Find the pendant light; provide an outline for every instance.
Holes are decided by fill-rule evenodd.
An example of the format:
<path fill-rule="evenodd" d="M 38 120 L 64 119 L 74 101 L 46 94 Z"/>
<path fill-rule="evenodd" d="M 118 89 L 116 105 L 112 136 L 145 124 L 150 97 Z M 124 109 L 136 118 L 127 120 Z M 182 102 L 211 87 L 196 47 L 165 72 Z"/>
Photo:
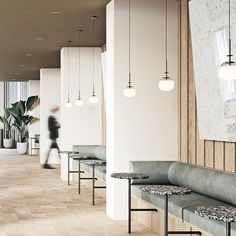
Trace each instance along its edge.
<path fill-rule="evenodd" d="M 236 79 L 236 66 L 235 62 L 232 61 L 232 57 L 233 57 L 232 53 L 231 34 L 231 0 L 229 0 L 229 34 L 229 54 L 226 56 L 230 59 L 222 64 L 221 65 L 219 69 L 219 75 L 222 79 L 227 80 L 232 80 Z"/>
<path fill-rule="evenodd" d="M 81 33 L 84 31 L 80 29 L 78 31 L 77 29 L 78 37 L 78 66 L 79 70 L 78 75 L 78 97 L 76 101 L 75 102 L 76 105 L 78 106 L 82 106 L 84 103 L 81 97 L 80 86 L 81 70 L 81 65 L 80 67 L 81 63 L 80 64 L 81 60 L 81 55 L 80 48 L 81 44 L 80 46 Z"/>
<path fill-rule="evenodd" d="M 69 65 L 69 55 L 70 49 L 69 51 L 70 47 L 69 48 L 71 41 L 68 41 L 68 49 L 67 58 L 68 56 L 67 60 L 68 58 L 67 63 L 68 65 L 67 70 L 68 74 L 67 78 L 68 86 L 67 85 L 68 89 L 67 87 L 68 91 L 68 94 L 67 101 L 65 105 L 66 108 L 71 108 L 72 106 L 72 104 L 70 100 L 70 92 L 69 94 L 70 88 L 70 80 Z"/>
<path fill-rule="evenodd" d="M 92 94 L 89 98 L 89 102 L 92 104 L 94 104 L 98 103 L 98 98 L 95 93 L 95 85 L 94 81 L 95 77 L 94 72 L 95 74 L 94 69 L 94 59 L 95 55 L 94 50 L 94 46 L 93 48 L 93 83 Z M 93 24 L 93 39 L 95 35 L 95 21 L 97 18 L 97 16 L 91 16 L 90 19 L 92 20 Z"/>
<path fill-rule="evenodd" d="M 129 40 L 128 38 L 129 43 L 128 48 L 129 46 L 129 70 L 128 85 L 123 91 L 123 95 L 128 98 L 131 98 L 135 96 L 136 95 L 136 91 L 134 87 L 132 86 L 131 75 L 131 62 L 130 64 L 131 58 L 131 52 L 130 47 L 131 49 L 130 45 L 131 37 L 130 27 L 131 23 L 130 15 L 131 17 L 131 0 L 129 0 L 129 29 L 128 28 L 129 32 Z"/>
<path fill-rule="evenodd" d="M 160 90 L 163 91 L 170 91 L 174 89 L 175 84 L 173 79 L 168 76 L 168 57 L 167 59 L 168 55 L 167 47 L 168 39 L 167 31 L 168 29 L 168 20 L 167 22 L 168 14 L 168 5 L 167 0 L 166 1 L 166 6 L 165 23 L 165 59 L 166 63 L 165 68 L 166 69 L 164 73 L 165 74 L 163 78 L 160 79 L 158 85 Z"/>

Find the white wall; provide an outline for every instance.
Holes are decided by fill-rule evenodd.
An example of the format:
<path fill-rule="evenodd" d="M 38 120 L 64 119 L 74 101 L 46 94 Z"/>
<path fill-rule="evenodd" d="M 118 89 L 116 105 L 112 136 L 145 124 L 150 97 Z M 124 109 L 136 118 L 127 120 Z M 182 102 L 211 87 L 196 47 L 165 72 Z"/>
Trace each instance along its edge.
<path fill-rule="evenodd" d="M 29 126 L 29 137 L 34 137 L 36 133 L 37 134 L 40 134 L 40 97 L 38 101 L 35 105 L 33 110 L 33 117 L 36 118 L 34 122 Z M 30 80 L 29 83 L 29 96 L 40 96 L 40 80 Z"/>
<path fill-rule="evenodd" d="M 50 109 L 53 106 L 60 106 L 60 69 L 56 69 L 53 68 L 49 69 L 41 69 L 40 72 L 40 118 L 41 116 L 40 123 L 40 163 L 44 163 L 46 156 L 50 146 L 50 142 L 48 128 L 48 118 L 50 114 L 51 116 Z M 53 150 L 50 157 L 49 163 L 53 164 L 57 164 L 60 163 L 56 150 Z M 60 123 L 60 111 L 59 113 L 55 115 L 59 121 Z M 60 138 L 58 141 L 60 146 Z"/>
<path fill-rule="evenodd" d="M 124 0 L 114 0 L 107 5 L 107 79 L 107 108 L 107 192 L 107 214 L 114 219 L 126 219 L 127 215 L 127 181 L 117 180 L 110 179 L 111 172 L 129 171 L 129 161 L 134 160 L 177 160 L 177 101 L 176 90 L 167 93 L 161 92 L 158 88 L 158 80 L 163 77 L 165 69 L 164 56 L 164 38 L 165 0 L 148 0 L 150 1 L 137 0 L 131 2 L 131 67 L 133 84 L 137 92 L 136 97 L 131 99 L 123 97 L 123 89 L 127 86 L 128 74 L 128 1 Z M 171 6 L 169 6 L 169 66 L 170 76 L 176 80 L 177 76 L 177 1 L 171 1 Z"/>
<path fill-rule="evenodd" d="M 74 104 L 78 96 L 78 74 L 79 70 L 78 63 L 78 48 L 69 48 L 69 60 L 70 84 L 69 88 L 71 101 L 73 104 L 72 108 L 65 108 L 65 104 L 67 100 L 68 86 L 68 48 L 63 48 L 61 51 L 61 150 L 72 150 L 72 145 L 93 144 L 102 144 L 102 99 L 101 92 L 102 94 L 101 77 L 101 48 L 95 48 L 95 88 L 96 95 L 99 97 L 99 104 L 89 104 L 88 99 L 92 92 L 93 61 L 93 48 L 81 48 L 81 95 L 85 105 L 79 107 Z M 61 178 L 66 181 L 67 178 L 67 157 L 62 154 L 61 171 Z"/>

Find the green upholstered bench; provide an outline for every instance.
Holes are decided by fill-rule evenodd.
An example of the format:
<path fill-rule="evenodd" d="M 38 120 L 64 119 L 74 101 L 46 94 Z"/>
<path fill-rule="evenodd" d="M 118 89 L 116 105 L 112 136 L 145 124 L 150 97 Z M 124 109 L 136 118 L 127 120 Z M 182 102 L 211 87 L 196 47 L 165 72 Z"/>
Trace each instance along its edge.
<path fill-rule="evenodd" d="M 93 157 L 95 157 L 101 160 L 106 161 L 106 147 L 101 145 L 73 145 L 72 148 L 73 151 L 78 151 L 80 156 Z M 95 166 L 95 177 L 100 178 L 104 180 L 106 180 L 106 166 Z M 81 168 L 85 171 L 89 173 L 92 173 L 92 169 L 91 165 L 86 165 L 86 161 L 85 163 L 81 163 Z"/>
<path fill-rule="evenodd" d="M 190 195 L 177 196 L 173 196 L 169 198 L 169 212 L 174 215 L 193 225 L 194 225 L 214 235 L 225 235 L 225 223 L 217 221 L 208 220 L 194 214 L 194 210 L 199 206 L 203 206 L 236 205 L 236 174 L 227 173 L 215 170 L 211 170 L 206 168 L 178 162 L 158 161 L 132 161 L 130 164 L 130 170 L 134 172 L 147 174 L 151 177 L 147 180 L 133 181 L 133 189 L 132 191 L 134 195 L 164 210 L 164 198 L 159 195 L 155 195 L 142 191 L 143 185 L 152 185 L 159 184 L 176 185 L 189 188 L 193 191 Z M 236 236 L 236 224 L 232 223 L 231 235 Z"/>

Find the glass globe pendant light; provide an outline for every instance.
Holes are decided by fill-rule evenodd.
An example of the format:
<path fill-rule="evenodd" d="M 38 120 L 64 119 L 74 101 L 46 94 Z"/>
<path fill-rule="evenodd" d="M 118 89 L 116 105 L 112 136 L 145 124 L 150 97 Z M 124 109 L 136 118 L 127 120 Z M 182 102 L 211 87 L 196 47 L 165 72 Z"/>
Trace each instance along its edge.
<path fill-rule="evenodd" d="M 84 31 L 80 29 L 78 31 L 77 29 L 78 37 L 78 66 L 79 70 L 78 75 L 78 97 L 76 101 L 75 102 L 76 105 L 78 106 L 82 106 L 84 103 L 81 97 L 80 86 L 81 70 L 81 66 L 79 65 L 81 65 L 80 61 L 81 63 L 80 45 L 80 41 L 81 37 L 80 37 L 81 35 L 80 34 Z"/>
<path fill-rule="evenodd" d="M 231 0 L 229 0 L 229 54 L 226 56 L 230 59 L 222 64 L 221 65 L 219 69 L 219 74 L 220 78 L 224 79 L 225 80 L 232 80 L 236 79 L 236 63 L 233 61 L 232 60 L 233 55 L 232 54 L 231 29 Z"/>
<path fill-rule="evenodd" d="M 95 93 L 95 85 L 94 81 L 95 77 L 94 72 L 95 74 L 94 69 L 94 56 L 95 58 L 94 51 L 94 46 L 93 48 L 93 85 L 92 94 L 89 98 L 89 102 L 92 104 L 94 104 L 98 103 L 98 98 Z M 95 33 L 95 21 L 97 18 L 97 16 L 91 16 L 90 19 L 92 20 L 93 24 L 93 37 Z"/>
<path fill-rule="evenodd" d="M 131 32 L 130 28 L 131 22 L 131 18 L 130 20 L 131 12 L 130 14 L 131 9 L 130 4 L 130 0 L 129 1 L 129 74 L 128 85 L 123 91 L 123 95 L 128 98 L 131 98 L 135 96 L 136 95 L 136 91 L 134 87 L 132 86 L 131 75 L 131 52 L 130 47 L 131 35 L 130 31 Z"/>
<path fill-rule="evenodd" d="M 65 107 L 67 108 L 71 108 L 72 106 L 72 104 L 70 100 L 70 92 L 69 94 L 70 88 L 70 80 L 69 65 L 69 52 L 70 52 L 69 48 L 71 41 L 68 41 L 68 52 L 67 54 L 68 58 L 67 62 L 68 66 L 67 70 L 68 74 L 67 78 L 68 86 L 67 85 L 68 89 L 67 87 L 68 91 L 67 102 L 65 103 Z"/>
<path fill-rule="evenodd" d="M 167 45 L 168 38 L 167 31 L 168 27 L 167 16 L 168 7 L 167 0 L 166 1 L 166 8 L 165 25 L 165 56 L 166 66 L 164 74 L 165 74 L 163 78 L 160 79 L 158 85 L 160 90 L 163 91 L 170 91 L 174 89 L 175 85 L 175 83 L 173 79 L 168 76 L 168 61 L 167 54 L 168 56 Z"/>

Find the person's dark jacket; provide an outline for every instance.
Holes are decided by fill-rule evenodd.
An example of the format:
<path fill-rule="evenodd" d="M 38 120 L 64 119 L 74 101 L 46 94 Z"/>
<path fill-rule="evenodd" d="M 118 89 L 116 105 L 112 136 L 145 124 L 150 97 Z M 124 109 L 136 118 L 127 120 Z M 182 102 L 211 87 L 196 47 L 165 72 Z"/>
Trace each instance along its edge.
<path fill-rule="evenodd" d="M 60 128 L 59 124 L 54 116 L 49 116 L 48 120 L 48 124 L 49 134 L 50 132 L 49 137 L 51 139 L 57 139 L 59 137 L 58 130 Z"/>

